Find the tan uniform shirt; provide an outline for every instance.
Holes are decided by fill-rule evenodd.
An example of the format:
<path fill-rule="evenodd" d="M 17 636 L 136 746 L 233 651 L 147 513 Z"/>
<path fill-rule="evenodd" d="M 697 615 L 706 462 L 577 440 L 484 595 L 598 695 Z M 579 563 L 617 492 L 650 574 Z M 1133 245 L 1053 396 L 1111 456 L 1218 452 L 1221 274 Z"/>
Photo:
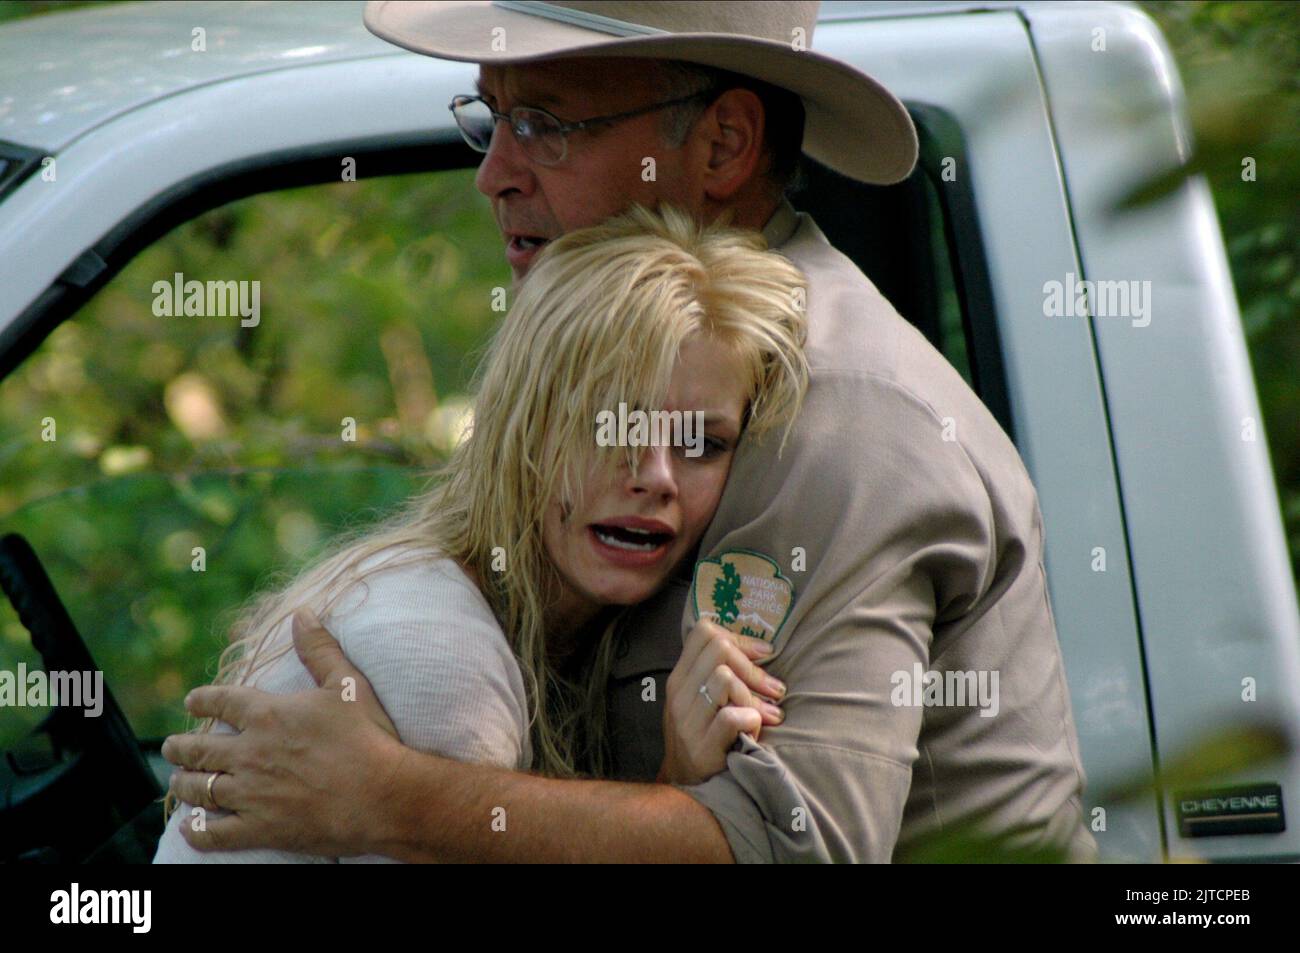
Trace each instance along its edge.
<path fill-rule="evenodd" d="M 1081 805 L 1084 774 L 1043 569 L 1043 527 L 1036 492 L 1012 442 L 956 371 L 885 299 L 851 261 L 832 247 L 811 218 L 784 203 L 763 230 L 770 243 L 808 276 L 810 389 L 789 441 L 778 458 L 776 440 L 742 442 L 716 516 L 702 541 L 695 579 L 679 579 L 629 619 L 621 632 L 610 687 L 610 726 L 617 777 L 653 780 L 662 758 L 662 706 L 667 677 L 699 612 L 721 613 L 731 629 L 759 634 L 775 646 L 768 670 L 787 684 L 783 725 L 764 729 L 758 744 L 743 734 L 722 773 L 686 791 L 714 812 L 738 861 L 886 861 L 938 829 L 948 833 L 974 821 L 1018 847 L 1063 846 L 1074 860 L 1096 857 Z"/>

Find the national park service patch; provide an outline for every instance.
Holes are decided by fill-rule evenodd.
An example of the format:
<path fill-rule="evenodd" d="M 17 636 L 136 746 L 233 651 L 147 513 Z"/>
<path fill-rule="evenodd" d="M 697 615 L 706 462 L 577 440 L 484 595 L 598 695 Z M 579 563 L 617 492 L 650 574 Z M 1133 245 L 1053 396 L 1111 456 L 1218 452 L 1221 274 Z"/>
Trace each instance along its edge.
<path fill-rule="evenodd" d="M 775 647 L 782 627 L 789 614 L 794 596 L 794 584 L 782 575 L 776 562 L 761 554 L 746 550 L 728 550 L 715 559 L 703 560 L 697 564 L 692 587 L 692 604 L 697 619 L 708 619 L 736 633 L 760 639 Z"/>

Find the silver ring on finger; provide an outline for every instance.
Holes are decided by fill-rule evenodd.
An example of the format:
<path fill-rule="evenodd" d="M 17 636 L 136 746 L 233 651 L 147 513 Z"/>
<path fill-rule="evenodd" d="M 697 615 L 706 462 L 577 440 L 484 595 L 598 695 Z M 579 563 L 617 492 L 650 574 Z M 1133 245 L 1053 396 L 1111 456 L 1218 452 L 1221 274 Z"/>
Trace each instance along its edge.
<path fill-rule="evenodd" d="M 707 690 L 707 683 L 703 683 L 699 688 L 699 692 L 707 701 L 712 709 L 716 712 L 719 707 Z"/>

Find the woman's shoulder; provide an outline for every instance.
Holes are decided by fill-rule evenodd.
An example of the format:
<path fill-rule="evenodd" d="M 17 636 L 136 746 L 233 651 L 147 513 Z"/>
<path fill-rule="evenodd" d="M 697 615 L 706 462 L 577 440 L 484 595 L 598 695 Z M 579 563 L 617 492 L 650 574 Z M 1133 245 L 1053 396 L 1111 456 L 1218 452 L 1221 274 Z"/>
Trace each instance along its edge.
<path fill-rule="evenodd" d="M 353 579 L 340 596 L 337 606 L 329 611 L 334 615 L 346 615 L 362 610 L 374 600 L 382 597 L 382 604 L 377 607 L 389 613 L 425 616 L 432 610 L 439 609 L 495 622 L 492 612 L 477 585 L 457 562 L 434 548 L 422 546 L 394 546 L 368 555 L 357 563 Z"/>
<path fill-rule="evenodd" d="M 322 618 L 352 663 L 367 676 L 406 744 L 454 758 L 517 767 L 527 764 L 531 755 L 527 737 L 527 705 L 522 673 L 502 629 L 479 590 L 457 563 L 430 549 L 407 548 L 397 552 L 376 554 L 359 564 L 362 585 Z"/>
<path fill-rule="evenodd" d="M 455 560 L 430 547 L 394 546 L 363 556 L 329 578 L 315 582 L 302 604 L 311 607 L 354 663 L 379 662 L 403 653 L 412 661 L 424 660 L 432 664 L 449 654 L 502 664 L 513 660 L 506 637 L 480 590 Z M 251 684 L 271 691 L 295 691 L 309 686 L 306 671 L 293 662 L 291 606 L 285 606 L 285 614 L 268 639 L 265 648 L 280 658 L 259 668 Z"/>
<path fill-rule="evenodd" d="M 480 590 L 456 561 L 429 547 L 403 546 L 368 555 L 357 564 L 355 578 L 321 617 L 350 656 L 387 656 L 398 650 L 423 656 L 513 660 L 504 632 Z"/>
<path fill-rule="evenodd" d="M 526 767 L 531 760 L 526 697 L 521 670 L 502 629 L 476 585 L 453 559 L 427 547 L 403 546 L 365 554 L 310 595 L 308 602 L 351 662 L 368 680 L 406 745 L 423 751 L 513 768 Z M 314 679 L 297 658 L 291 644 L 291 620 L 286 618 L 274 637 L 285 653 L 256 678 L 255 686 L 272 691 L 296 691 L 314 688 Z"/>

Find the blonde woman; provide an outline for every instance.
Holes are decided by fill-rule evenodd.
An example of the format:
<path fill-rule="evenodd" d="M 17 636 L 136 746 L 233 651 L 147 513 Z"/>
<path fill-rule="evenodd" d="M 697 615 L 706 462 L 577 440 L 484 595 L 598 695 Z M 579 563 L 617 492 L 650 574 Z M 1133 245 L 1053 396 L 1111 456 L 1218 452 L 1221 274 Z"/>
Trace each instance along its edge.
<path fill-rule="evenodd" d="M 434 487 L 377 528 L 344 542 L 284 590 L 259 596 L 237 623 L 216 680 L 290 693 L 315 686 L 291 647 L 291 613 L 299 605 L 314 609 L 369 680 L 405 745 L 426 752 L 562 778 L 604 772 L 604 693 L 617 614 L 653 595 L 692 554 L 718 505 L 738 440 L 774 439 L 793 422 L 807 385 L 800 271 L 766 247 L 760 234 L 717 226 L 703 228 L 674 208 L 657 213 L 636 207 L 604 224 L 570 233 L 547 245 L 523 283 L 480 368 L 471 433 L 454 452 Z M 751 708 L 727 705 L 691 726 L 695 737 L 668 739 L 669 758 L 695 754 L 690 765 L 665 765 L 664 777 L 698 772 L 704 746 L 717 766 L 739 733 L 780 720 L 775 707 L 755 696 Z M 690 446 L 601 446 L 595 423 L 621 408 L 703 414 L 703 434 L 681 430 Z M 200 853 L 185 844 L 178 825 L 199 822 L 203 812 L 182 804 L 169 820 L 154 862 L 333 862 L 331 858 L 264 850 Z"/>

